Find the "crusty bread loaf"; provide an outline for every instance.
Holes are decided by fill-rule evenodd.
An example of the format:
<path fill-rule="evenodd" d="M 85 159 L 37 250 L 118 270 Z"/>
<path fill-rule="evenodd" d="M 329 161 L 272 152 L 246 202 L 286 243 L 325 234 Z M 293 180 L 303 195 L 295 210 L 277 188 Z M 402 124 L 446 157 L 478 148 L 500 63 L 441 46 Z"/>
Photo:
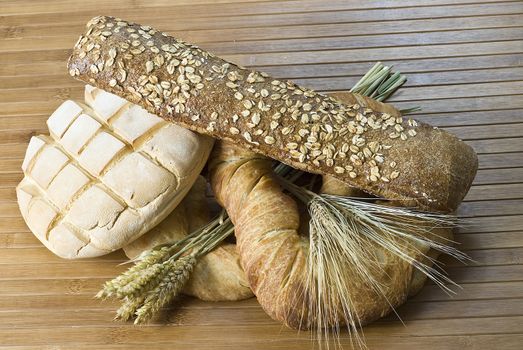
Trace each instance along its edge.
<path fill-rule="evenodd" d="M 400 200 L 427 210 L 442 211 L 453 211 L 467 192 L 477 169 L 477 157 L 472 149 L 453 135 L 425 124 L 402 117 L 395 108 L 352 93 L 344 97 L 343 101 L 317 93 L 288 81 L 276 80 L 263 73 L 249 70 L 230 63 L 192 45 L 183 42 L 149 27 L 130 23 L 111 17 L 96 17 L 88 23 L 86 33 L 80 37 L 68 62 L 69 71 L 72 76 L 112 92 L 147 109 L 152 113 L 196 131 L 235 143 L 303 170 L 330 175 L 364 191 L 384 198 Z"/>
<path fill-rule="evenodd" d="M 152 115 L 140 107 L 102 90 L 86 86 L 86 102 L 91 107 L 72 101 L 66 101 L 52 114 L 47 123 L 51 136 L 41 135 L 31 138 L 22 166 L 24 178 L 17 188 L 18 201 L 22 215 L 32 232 L 54 253 L 65 258 L 78 258 L 99 256 L 120 248 L 152 228 L 174 209 L 190 188 L 203 167 L 214 142 L 210 138 L 197 134 Z"/>
<path fill-rule="evenodd" d="M 238 252 L 236 250 L 236 245 L 228 243 L 222 243 L 221 245 L 199 259 L 188 282 L 184 287 L 183 293 L 208 301 L 230 301 L 241 300 L 252 297 L 253 293 L 250 289 L 244 272 L 240 265 Z M 206 181 L 201 175 L 195 182 L 191 189 L 177 207 L 159 224 L 151 230 L 123 248 L 127 256 L 132 259 L 144 251 L 151 249 L 160 244 L 176 241 L 182 239 L 188 234 L 208 223 L 210 219 L 207 201 L 205 194 Z"/>

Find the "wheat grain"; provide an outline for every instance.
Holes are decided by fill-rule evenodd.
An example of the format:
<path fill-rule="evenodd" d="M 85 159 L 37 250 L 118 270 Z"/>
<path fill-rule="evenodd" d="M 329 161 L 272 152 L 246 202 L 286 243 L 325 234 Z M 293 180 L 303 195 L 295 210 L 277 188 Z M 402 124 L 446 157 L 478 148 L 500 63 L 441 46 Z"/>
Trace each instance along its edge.
<path fill-rule="evenodd" d="M 163 307 L 172 301 L 181 291 L 183 287 L 188 280 L 196 262 L 196 257 L 192 254 L 191 255 L 185 256 L 177 260 L 167 260 L 165 268 L 167 272 L 162 278 L 157 286 L 149 292 L 142 305 L 136 312 L 135 324 L 140 324 L 148 321 Z"/>
<path fill-rule="evenodd" d="M 170 247 L 163 246 L 153 250 L 142 253 L 138 260 L 139 260 L 135 265 L 119 276 L 105 283 L 102 290 L 96 294 L 96 298 L 105 298 L 117 295 L 120 289 L 129 283 L 131 283 L 143 272 L 141 271 L 152 265 L 165 260 L 169 251 Z"/>
<path fill-rule="evenodd" d="M 161 263 L 156 263 L 142 270 L 138 273 L 136 273 L 132 281 L 120 287 L 116 293 L 116 297 L 120 298 L 139 295 L 144 292 L 147 288 L 149 284 L 155 284 L 158 280 L 165 268 L 165 265 Z"/>
<path fill-rule="evenodd" d="M 145 297 L 141 296 L 139 297 L 127 297 L 123 300 L 123 304 L 121 306 L 116 312 L 115 320 L 127 321 L 134 317 L 136 310 L 143 304 Z"/>

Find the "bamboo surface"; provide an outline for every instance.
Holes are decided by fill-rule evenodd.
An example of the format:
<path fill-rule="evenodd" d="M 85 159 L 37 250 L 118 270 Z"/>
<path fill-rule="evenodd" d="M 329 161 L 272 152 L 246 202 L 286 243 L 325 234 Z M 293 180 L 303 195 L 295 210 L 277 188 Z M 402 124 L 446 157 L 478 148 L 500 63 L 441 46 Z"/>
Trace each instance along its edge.
<path fill-rule="evenodd" d="M 366 0 L 313 0 L 259 1 L 237 0 L 178 0 L 31 1 L 9 0 L 0 3 L 0 349 L 106 349 L 313 349 L 309 333 L 288 330 L 266 316 L 255 299 L 239 302 L 207 303 L 186 297 L 152 325 L 138 327 L 111 321 L 117 303 L 92 299 L 103 282 L 125 269 L 121 251 L 96 259 L 64 261 L 50 254 L 29 231 L 19 213 L 14 188 L 22 177 L 20 166 L 30 136 L 46 132 L 45 119 L 63 100 L 82 97 L 83 85 L 69 77 L 65 67 L 65 59 L 88 19 L 102 13 L 148 24 L 206 48 L 230 60 L 321 91 L 347 91 L 377 59 L 408 75 L 409 81 L 391 101 L 398 107 L 423 106 L 415 117 L 451 131 L 473 146 L 479 154 L 480 166 L 475 182 L 458 213 L 468 223 L 456 233 L 456 240 L 477 263 L 465 266 L 445 258 L 449 275 L 464 288 L 451 298 L 431 284 L 397 311 L 405 325 L 393 315 L 364 328 L 369 349 L 523 349 L 523 1 L 462 0 Z M 340 339 L 345 348 L 351 348 L 347 333 Z"/>

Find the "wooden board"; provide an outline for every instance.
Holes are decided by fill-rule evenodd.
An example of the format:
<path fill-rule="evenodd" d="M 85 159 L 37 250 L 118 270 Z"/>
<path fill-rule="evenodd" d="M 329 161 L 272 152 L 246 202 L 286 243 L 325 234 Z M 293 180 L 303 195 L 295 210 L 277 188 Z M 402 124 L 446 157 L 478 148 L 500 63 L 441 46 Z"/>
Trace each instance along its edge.
<path fill-rule="evenodd" d="M 258 68 L 279 77 L 288 78 L 321 91 L 346 90 L 378 59 L 406 73 L 410 80 L 392 100 L 398 107 L 423 106 L 416 117 L 451 131 L 471 144 L 479 154 L 480 168 L 475 183 L 458 213 L 469 223 L 456 234 L 456 241 L 478 262 L 465 266 L 444 258 L 450 276 L 464 288 L 450 298 L 432 284 L 398 310 L 404 324 L 391 315 L 365 328 L 364 332 L 370 349 L 522 349 L 523 345 L 523 68 L 523 1 L 464 0 L 408 0 L 399 2 L 390 0 L 309 0 L 261 1 L 239 0 L 116 0 L 92 1 L 6 0 L 0 4 L 0 349 L 50 348 L 55 349 L 145 348 L 152 349 L 313 349 L 309 333 L 289 330 L 268 318 L 254 299 L 233 303 L 207 303 L 186 297 L 154 324 L 138 327 L 111 321 L 116 304 L 92 299 L 102 283 L 123 270 L 124 255 L 119 251 L 104 257 L 72 262 L 59 259 L 46 250 L 28 230 L 18 212 L 14 188 L 22 176 L 20 167 L 29 136 L 46 131 L 45 119 L 64 99 L 81 97 L 83 85 L 67 76 L 65 58 L 89 18 L 99 14 L 109 14 L 157 27 L 246 66 Z M 342 334 L 341 344 L 350 349 L 348 334 Z"/>

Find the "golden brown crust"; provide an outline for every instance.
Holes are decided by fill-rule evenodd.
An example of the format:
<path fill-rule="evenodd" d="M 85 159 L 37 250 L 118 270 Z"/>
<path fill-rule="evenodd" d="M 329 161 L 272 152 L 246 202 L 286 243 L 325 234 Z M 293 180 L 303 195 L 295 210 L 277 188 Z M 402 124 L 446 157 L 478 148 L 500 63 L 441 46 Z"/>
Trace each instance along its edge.
<path fill-rule="evenodd" d="M 330 175 L 355 187 L 377 196 L 404 201 L 432 211 L 453 211 L 466 193 L 476 172 L 477 158 L 473 150 L 453 135 L 425 124 L 403 119 L 393 107 L 351 93 L 335 99 L 298 86 L 291 82 L 274 80 L 265 74 L 248 70 L 225 61 L 206 52 L 148 27 L 132 24 L 110 17 L 97 17 L 89 22 L 86 34 L 81 37 L 74 49 L 68 64 L 71 75 L 139 104 L 153 113 L 198 132 L 232 142 L 305 171 Z"/>
<path fill-rule="evenodd" d="M 242 266 L 247 276 L 249 283 L 259 302 L 270 317 L 295 327 L 299 324 L 297 315 L 301 314 L 302 307 L 297 299 L 287 297 L 287 292 L 300 289 L 283 287 L 293 264 L 298 267 L 298 273 L 292 275 L 297 279 L 303 278 L 306 254 L 301 253 L 307 245 L 298 237 L 299 216 L 296 204 L 291 198 L 283 194 L 279 186 L 272 177 L 272 170 L 270 160 L 229 144 L 218 143 L 211 164 L 211 181 L 216 198 L 227 210 L 235 226 L 235 233 Z M 294 287 L 298 284 L 290 281 L 286 285 Z M 292 310 L 296 310 L 296 315 L 288 316 Z"/>

